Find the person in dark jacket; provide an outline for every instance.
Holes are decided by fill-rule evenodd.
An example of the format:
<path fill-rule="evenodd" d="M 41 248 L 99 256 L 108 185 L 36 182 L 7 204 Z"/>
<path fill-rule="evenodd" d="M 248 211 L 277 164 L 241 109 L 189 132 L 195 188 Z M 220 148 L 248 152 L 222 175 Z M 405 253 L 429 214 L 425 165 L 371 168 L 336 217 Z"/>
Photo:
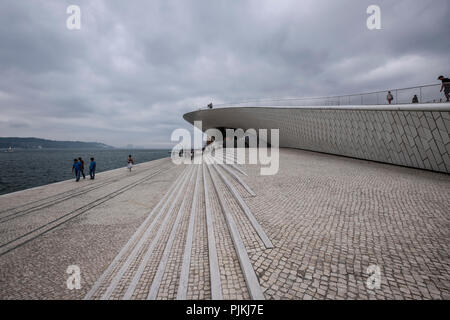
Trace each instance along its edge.
<path fill-rule="evenodd" d="M 78 159 L 74 159 L 74 162 L 72 168 L 72 173 L 75 173 L 76 182 L 78 182 L 80 180 L 81 164 Z"/>
<path fill-rule="evenodd" d="M 415 103 L 419 103 L 417 95 L 414 95 L 413 100 L 412 98 L 412 103 L 415 104 Z"/>
<path fill-rule="evenodd" d="M 96 162 L 92 156 L 90 159 L 89 171 L 90 177 L 91 180 L 95 179 Z"/>
<path fill-rule="evenodd" d="M 392 91 L 388 91 L 387 97 L 386 98 L 389 104 L 391 104 L 391 103 L 394 98 L 391 92 Z"/>
<path fill-rule="evenodd" d="M 82 157 L 79 157 L 78 159 L 81 164 L 81 174 L 83 177 L 84 180 L 85 178 L 85 173 L 84 168 L 85 170 L 84 163 L 84 159 L 83 161 Z"/>
<path fill-rule="evenodd" d="M 439 78 L 437 79 L 442 81 L 442 83 L 440 91 L 441 93 L 444 89 L 444 93 L 447 100 L 447 102 L 449 102 L 450 96 L 450 79 L 445 77 L 441 75 L 441 76 L 437 77 Z"/>

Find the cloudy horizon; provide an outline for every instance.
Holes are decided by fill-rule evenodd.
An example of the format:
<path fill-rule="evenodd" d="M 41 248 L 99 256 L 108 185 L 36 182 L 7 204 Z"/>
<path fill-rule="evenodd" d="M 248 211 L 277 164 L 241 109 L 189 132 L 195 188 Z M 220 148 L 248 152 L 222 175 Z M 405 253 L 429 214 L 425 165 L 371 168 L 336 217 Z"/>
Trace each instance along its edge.
<path fill-rule="evenodd" d="M 210 102 L 219 103 L 252 99 L 322 96 L 357 93 L 437 83 L 437 75 L 450 76 L 448 41 L 450 3 L 445 0 L 356 1 L 308 0 L 259 0 L 227 1 L 223 0 L 101 1 L 1 1 L 0 98 L 0 136 L 35 137 L 56 140 L 71 140 L 101 142 L 117 147 L 129 145 L 153 148 L 171 147 L 170 136 L 175 128 L 192 128 L 181 116 Z M 366 9 L 371 3 L 381 7 L 382 30 L 368 30 Z M 66 7 L 77 4 L 81 9 L 81 30 L 68 30 Z"/>

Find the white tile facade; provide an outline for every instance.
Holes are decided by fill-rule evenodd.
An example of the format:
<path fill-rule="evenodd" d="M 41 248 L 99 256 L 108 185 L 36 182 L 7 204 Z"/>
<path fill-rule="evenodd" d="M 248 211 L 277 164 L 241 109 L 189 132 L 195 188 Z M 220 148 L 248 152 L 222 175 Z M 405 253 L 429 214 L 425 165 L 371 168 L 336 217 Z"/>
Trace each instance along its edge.
<path fill-rule="evenodd" d="M 441 172 L 450 173 L 450 111 L 440 109 L 436 111 L 421 110 L 398 110 L 394 109 L 390 110 L 361 108 L 344 109 L 306 108 L 277 108 L 228 108 L 196 111 L 187 114 L 183 117 L 191 123 L 195 120 L 203 120 L 203 130 L 213 127 L 237 128 L 272 129 L 276 128 L 280 130 L 280 147 L 295 148 L 351 157 Z"/>

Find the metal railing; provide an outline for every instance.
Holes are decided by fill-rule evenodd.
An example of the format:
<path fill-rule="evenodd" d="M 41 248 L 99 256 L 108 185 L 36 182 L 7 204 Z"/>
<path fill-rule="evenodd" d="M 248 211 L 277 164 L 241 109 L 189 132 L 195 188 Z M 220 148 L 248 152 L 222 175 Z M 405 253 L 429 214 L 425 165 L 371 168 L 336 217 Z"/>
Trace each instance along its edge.
<path fill-rule="evenodd" d="M 213 105 L 214 108 L 233 107 L 241 107 L 286 106 L 343 106 L 366 105 L 389 105 L 387 98 L 389 90 L 393 96 L 392 105 L 411 104 L 416 94 L 418 103 L 436 103 L 445 102 L 446 100 L 443 92 L 440 92 L 441 84 L 431 84 L 413 87 L 387 90 L 367 93 L 324 97 L 302 98 L 256 99 L 218 104 Z M 208 109 L 208 107 L 202 107 L 198 109 Z"/>

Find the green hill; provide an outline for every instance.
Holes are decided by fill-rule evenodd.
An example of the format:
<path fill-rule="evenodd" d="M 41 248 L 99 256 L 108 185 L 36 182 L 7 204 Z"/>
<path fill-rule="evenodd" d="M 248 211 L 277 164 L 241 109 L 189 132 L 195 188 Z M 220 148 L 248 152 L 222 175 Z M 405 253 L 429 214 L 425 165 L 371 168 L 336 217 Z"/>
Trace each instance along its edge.
<path fill-rule="evenodd" d="M 102 143 L 94 142 L 68 141 L 58 141 L 36 138 L 30 138 L 8 137 L 0 137 L 0 149 L 5 149 L 10 147 L 14 148 L 27 149 L 38 149 L 42 148 L 47 149 L 113 149 L 113 147 Z"/>

